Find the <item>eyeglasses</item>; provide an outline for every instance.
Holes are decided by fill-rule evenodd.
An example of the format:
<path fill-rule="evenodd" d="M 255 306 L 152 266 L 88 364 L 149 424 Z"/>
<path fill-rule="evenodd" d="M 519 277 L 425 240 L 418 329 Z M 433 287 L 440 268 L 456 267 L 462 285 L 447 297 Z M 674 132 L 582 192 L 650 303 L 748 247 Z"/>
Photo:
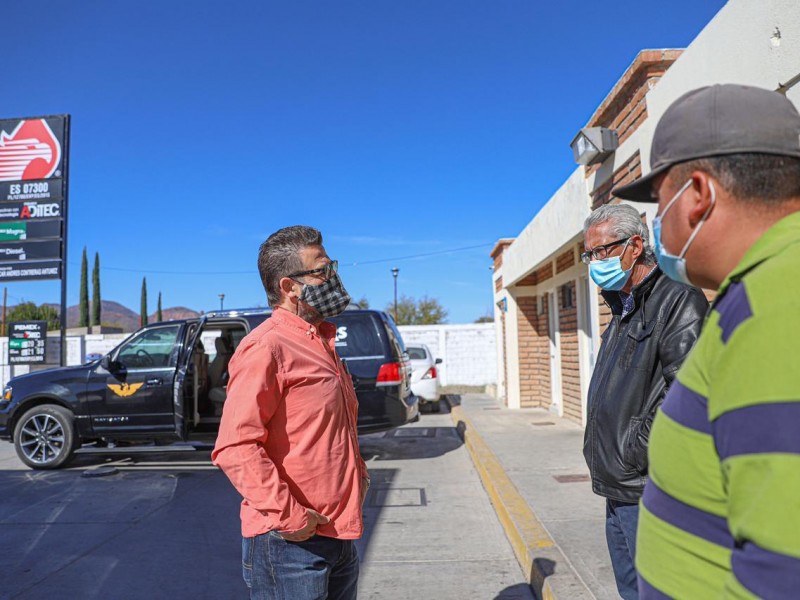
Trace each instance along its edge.
<path fill-rule="evenodd" d="M 606 244 L 600 245 L 588 251 L 581 253 L 580 258 L 583 263 L 588 265 L 593 260 L 604 260 L 607 256 L 610 249 L 631 239 L 631 237 L 623 238 Z"/>
<path fill-rule="evenodd" d="M 320 268 L 297 272 L 288 275 L 287 277 L 292 278 L 306 276 L 317 275 L 327 280 L 338 272 L 338 260 L 333 260 L 333 261 Z"/>

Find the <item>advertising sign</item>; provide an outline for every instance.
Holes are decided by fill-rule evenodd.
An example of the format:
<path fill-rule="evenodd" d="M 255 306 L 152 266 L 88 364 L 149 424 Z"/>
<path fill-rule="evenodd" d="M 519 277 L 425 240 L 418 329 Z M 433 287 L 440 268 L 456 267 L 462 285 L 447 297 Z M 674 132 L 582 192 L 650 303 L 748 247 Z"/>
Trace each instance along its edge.
<path fill-rule="evenodd" d="M 0 242 L 0 262 L 37 261 L 47 259 L 60 259 L 61 245 L 60 240 L 48 240 L 46 241 L 30 241 L 8 242 Z"/>
<path fill-rule="evenodd" d="M 9 364 L 28 364 L 45 363 L 47 321 L 26 321 L 9 323 Z"/>
<path fill-rule="evenodd" d="M 66 257 L 65 247 L 68 149 L 69 118 L 66 114 L 58 116 L 32 117 L 0 120 L 0 263 L 18 263 L 13 267 L 0 264 L 0 279 L 12 280 L 62 279 L 66 271 L 63 261 Z M 33 261 L 50 261 L 60 259 L 60 265 L 54 268 L 52 264 L 34 264 Z"/>
<path fill-rule="evenodd" d="M 0 264 L 0 281 L 18 281 L 52 279 L 59 279 L 62 275 L 62 264 L 59 259 L 58 261 L 53 261 L 31 262 L 18 264 L 10 263 L 4 263 Z"/>

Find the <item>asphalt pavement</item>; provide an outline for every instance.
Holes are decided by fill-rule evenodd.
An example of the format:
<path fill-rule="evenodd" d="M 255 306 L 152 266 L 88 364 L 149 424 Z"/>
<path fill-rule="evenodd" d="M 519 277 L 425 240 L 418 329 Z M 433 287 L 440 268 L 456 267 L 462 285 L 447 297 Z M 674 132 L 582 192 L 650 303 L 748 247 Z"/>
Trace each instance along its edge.
<path fill-rule="evenodd" d="M 0 444 L 0 600 L 43 600 L 236 599 L 248 597 L 241 578 L 238 506 L 241 499 L 224 476 L 209 462 L 210 447 L 201 445 L 180 451 L 141 453 L 121 448 L 108 455 L 80 455 L 68 468 L 57 471 L 32 471 L 21 465 L 8 441 Z M 419 422 L 393 431 L 359 438 L 373 481 L 365 506 L 366 535 L 358 544 L 362 562 L 359 598 L 366 600 L 532 600 L 531 590 L 450 414 L 424 414 Z"/>

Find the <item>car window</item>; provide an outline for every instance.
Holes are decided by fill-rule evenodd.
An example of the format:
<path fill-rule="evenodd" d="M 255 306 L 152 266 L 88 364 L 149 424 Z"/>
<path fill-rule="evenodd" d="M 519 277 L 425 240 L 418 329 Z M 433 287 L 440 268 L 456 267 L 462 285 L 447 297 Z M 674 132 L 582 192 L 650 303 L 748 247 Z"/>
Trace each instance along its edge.
<path fill-rule="evenodd" d="M 426 360 L 427 356 L 424 348 L 418 347 L 414 347 L 410 346 L 406 348 L 406 349 L 410 359 L 415 360 Z"/>
<path fill-rule="evenodd" d="M 343 359 L 365 358 L 383 358 L 385 354 L 383 338 L 385 335 L 378 324 L 369 314 L 353 315 L 339 315 L 333 322 L 337 325 L 336 340 L 336 350 Z"/>
<path fill-rule="evenodd" d="M 177 350 L 176 341 L 180 328 L 180 324 L 171 326 L 149 329 L 142 332 L 130 341 L 122 345 L 115 359 L 129 369 L 133 368 L 174 367 L 177 361 Z"/>

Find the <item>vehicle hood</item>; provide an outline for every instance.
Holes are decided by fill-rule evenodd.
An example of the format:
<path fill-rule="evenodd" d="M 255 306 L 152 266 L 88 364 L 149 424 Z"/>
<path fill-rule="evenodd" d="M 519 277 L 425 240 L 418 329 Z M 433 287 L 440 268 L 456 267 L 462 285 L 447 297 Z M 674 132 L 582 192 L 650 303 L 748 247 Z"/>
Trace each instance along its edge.
<path fill-rule="evenodd" d="M 27 374 L 23 374 L 16 376 L 9 380 L 8 385 L 25 384 L 30 383 L 47 382 L 62 378 L 71 374 L 76 374 L 80 372 L 87 372 L 90 367 L 87 365 L 77 365 L 79 366 L 61 367 L 56 367 L 48 369 L 36 371 Z"/>

